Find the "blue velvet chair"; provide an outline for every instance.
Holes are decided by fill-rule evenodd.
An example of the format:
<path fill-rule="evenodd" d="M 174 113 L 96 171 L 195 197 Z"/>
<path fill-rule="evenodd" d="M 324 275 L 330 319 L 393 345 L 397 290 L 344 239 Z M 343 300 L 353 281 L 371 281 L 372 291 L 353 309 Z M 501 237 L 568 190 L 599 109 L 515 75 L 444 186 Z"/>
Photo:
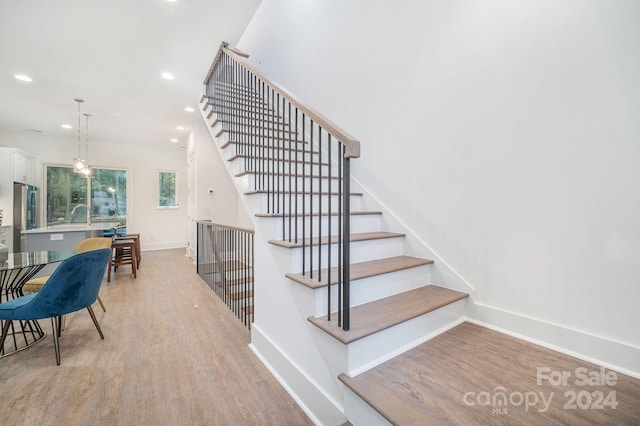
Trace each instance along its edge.
<path fill-rule="evenodd" d="M 12 320 L 35 320 L 47 318 L 51 318 L 57 365 L 60 365 L 59 338 L 59 321 L 62 315 L 87 308 L 102 340 L 104 337 L 91 306 L 96 301 L 106 269 L 111 256 L 111 250 L 106 248 L 77 254 L 63 261 L 53 273 L 41 290 L 36 293 L 26 295 L 0 304 L 0 319 L 5 320 L 0 341 L 0 348 L 4 343 Z"/>

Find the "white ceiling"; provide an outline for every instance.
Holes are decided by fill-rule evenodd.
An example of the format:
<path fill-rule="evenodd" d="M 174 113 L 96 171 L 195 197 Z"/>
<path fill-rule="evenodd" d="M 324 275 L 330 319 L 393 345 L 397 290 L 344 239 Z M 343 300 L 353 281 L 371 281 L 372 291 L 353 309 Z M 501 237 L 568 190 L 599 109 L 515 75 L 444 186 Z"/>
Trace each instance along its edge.
<path fill-rule="evenodd" d="M 91 141 L 104 141 L 163 146 L 185 146 L 189 130 L 199 117 L 197 103 L 202 92 L 202 81 L 222 40 L 235 45 L 259 4 L 260 0 L 97 0 L 2 0 L 0 4 L 0 130 L 23 132 L 41 131 L 40 137 L 51 136 L 77 138 L 77 105 L 73 98 L 84 98 L 83 111 L 91 114 L 89 125 Z M 34 79 L 30 84 L 14 78 L 14 74 L 24 74 Z M 163 80 L 159 74 L 166 71 L 176 75 L 173 81 Z M 184 112 L 187 105 L 197 109 L 192 113 Z M 60 127 L 64 123 L 74 126 L 70 131 Z M 179 143 L 171 143 L 170 138 L 179 138 Z M 177 130 L 176 126 L 183 126 L 186 130 Z"/>

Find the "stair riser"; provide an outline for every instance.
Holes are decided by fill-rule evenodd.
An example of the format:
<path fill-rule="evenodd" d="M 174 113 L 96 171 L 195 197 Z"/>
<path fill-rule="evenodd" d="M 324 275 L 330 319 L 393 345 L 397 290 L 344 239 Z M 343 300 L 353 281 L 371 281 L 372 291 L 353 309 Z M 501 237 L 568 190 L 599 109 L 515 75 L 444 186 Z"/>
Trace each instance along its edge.
<path fill-rule="evenodd" d="M 319 233 L 318 228 L 318 222 L 320 221 L 322 236 L 328 235 L 329 230 L 328 225 L 331 221 L 331 233 L 335 235 L 338 233 L 339 219 L 337 216 L 323 217 L 314 216 L 312 222 L 310 217 L 300 218 L 285 218 L 284 225 L 281 217 L 273 218 L 261 217 L 259 221 L 268 221 L 273 224 L 269 230 L 270 234 L 266 235 L 269 239 L 280 240 L 284 239 L 283 234 L 288 240 L 289 230 L 289 222 L 291 222 L 292 234 L 298 229 L 298 238 L 302 237 L 303 226 L 308 238 L 311 229 L 315 235 Z M 379 231 L 381 226 L 381 216 L 375 215 L 351 215 L 351 233 L 374 232 Z M 313 224 L 313 228 L 309 227 Z"/>
<path fill-rule="evenodd" d="M 290 208 L 294 212 L 297 206 L 298 212 L 302 210 L 303 200 L 307 210 L 311 205 L 312 201 L 314 211 L 328 211 L 329 205 L 329 199 L 331 199 L 331 211 L 337 211 L 339 197 L 336 195 L 324 195 L 320 197 L 316 195 L 294 195 L 290 196 L 287 194 L 273 194 L 271 201 L 266 194 L 253 194 L 249 196 L 251 206 L 253 211 L 267 212 L 269 208 L 273 209 L 274 201 L 276 207 L 280 205 L 280 210 L 289 211 Z M 363 196 L 351 195 L 350 202 L 352 211 L 360 211 L 364 209 Z"/>
<path fill-rule="evenodd" d="M 296 178 L 287 176 L 283 178 L 282 176 L 273 178 L 267 175 L 246 174 L 242 176 L 237 177 L 239 183 L 242 189 L 246 192 L 254 190 L 267 189 L 278 191 L 298 190 L 304 192 L 338 192 L 340 184 L 339 179 Z"/>
<path fill-rule="evenodd" d="M 285 174 L 295 176 L 296 174 L 301 175 L 306 175 L 311 174 L 316 175 L 321 174 L 324 176 L 329 176 L 329 167 L 326 163 L 321 165 L 317 164 L 310 165 L 309 163 L 295 162 L 284 161 L 281 159 L 273 159 L 269 157 L 267 158 L 260 158 L 256 160 L 252 160 L 245 158 L 234 158 L 230 163 L 232 172 L 236 174 L 246 171 L 262 171 L 275 172 L 277 174 Z M 330 171 L 335 174 L 336 168 L 333 164 Z"/>
<path fill-rule="evenodd" d="M 426 283 L 431 282 L 431 265 L 423 265 L 421 266 L 376 276 L 351 281 L 350 286 L 351 291 L 350 301 L 352 307 L 414 289 L 422 286 Z M 323 287 L 315 290 L 316 309 L 314 313 L 308 314 L 317 317 L 326 315 L 328 310 L 327 287 Z M 337 310 L 338 290 L 338 286 L 334 284 L 331 288 L 332 294 L 332 312 Z"/>
<path fill-rule="evenodd" d="M 344 401 L 344 413 L 350 420 L 351 424 L 356 425 L 379 426 L 391 426 L 392 424 L 346 386 L 341 384 L 341 388 L 343 389 Z"/>
<path fill-rule="evenodd" d="M 348 353 L 348 367 L 347 374 L 352 377 L 362 373 L 417 346 L 459 324 L 464 320 L 465 314 L 466 298 L 403 323 L 351 343 L 347 345 Z"/>
<path fill-rule="evenodd" d="M 320 254 L 316 245 L 311 252 L 308 246 L 303 252 L 303 248 L 296 248 L 290 249 L 279 247 L 274 247 L 274 251 L 279 253 L 284 269 L 296 273 L 302 272 L 302 264 L 304 256 L 306 271 L 321 269 L 328 267 L 328 259 L 331 258 L 331 266 L 334 267 L 338 265 L 338 248 L 337 244 L 331 244 L 331 253 L 327 253 L 327 246 L 321 246 Z M 352 262 L 361 262 L 373 260 L 380 258 L 396 256 L 402 254 L 403 248 L 403 243 L 402 238 L 390 238 L 386 239 L 354 242 L 351 243 L 351 254 Z M 320 266 L 318 263 L 318 258 L 320 258 Z"/>
<path fill-rule="evenodd" d="M 307 162 L 318 162 L 318 154 L 312 153 L 308 151 L 303 152 L 299 151 L 283 150 L 279 149 L 275 151 L 271 149 L 262 149 L 258 147 L 231 143 L 224 148 L 224 156 L 225 160 L 229 160 L 238 155 L 257 155 L 261 157 L 268 158 L 276 157 L 280 159 L 288 160 L 291 159 L 298 163 Z"/>

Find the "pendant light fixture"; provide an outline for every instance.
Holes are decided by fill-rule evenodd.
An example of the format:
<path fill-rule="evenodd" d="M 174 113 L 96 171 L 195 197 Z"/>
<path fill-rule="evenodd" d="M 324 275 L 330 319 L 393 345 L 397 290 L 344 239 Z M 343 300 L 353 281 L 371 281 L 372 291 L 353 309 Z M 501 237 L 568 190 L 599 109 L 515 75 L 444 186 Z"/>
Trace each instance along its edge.
<path fill-rule="evenodd" d="M 88 163 L 88 156 L 89 134 L 89 119 L 92 115 L 88 113 L 84 113 L 86 121 L 86 125 L 85 130 L 86 128 L 85 139 L 85 159 L 84 166 L 81 172 L 87 178 L 91 177 L 92 171 Z"/>
<path fill-rule="evenodd" d="M 85 101 L 80 98 L 74 98 L 74 101 L 77 102 L 78 116 L 78 156 L 74 160 L 74 172 L 81 173 L 85 167 L 85 161 L 82 157 L 81 152 L 81 104 Z"/>

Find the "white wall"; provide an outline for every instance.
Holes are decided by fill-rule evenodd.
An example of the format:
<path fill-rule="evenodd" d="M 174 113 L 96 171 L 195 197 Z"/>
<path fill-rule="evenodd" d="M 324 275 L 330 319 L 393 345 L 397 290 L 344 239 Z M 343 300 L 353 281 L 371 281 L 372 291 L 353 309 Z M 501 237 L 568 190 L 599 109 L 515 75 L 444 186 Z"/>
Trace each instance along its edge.
<path fill-rule="evenodd" d="M 474 294 L 478 319 L 618 365 L 626 363 L 594 347 L 599 338 L 637 352 L 640 348 L 640 277 L 640 119 L 640 2 L 633 0 L 530 0 L 393 2 L 378 0 L 264 0 L 238 45 L 263 72 L 362 141 L 362 157 L 353 162 L 353 175 L 478 291 Z M 592 337 L 582 349 L 567 341 L 580 336 Z M 555 336 L 544 333 L 544 324 L 556 330 Z M 625 366 L 640 371 L 638 359 Z M 561 332 L 572 331 L 566 340 Z"/>
<path fill-rule="evenodd" d="M 224 165 L 224 160 L 215 146 L 210 133 L 203 121 L 198 120 L 191 135 L 188 148 L 194 159 L 194 180 L 192 189 L 195 203 L 195 220 L 210 220 L 218 224 L 253 229 L 252 222 L 246 211 L 234 186 L 232 179 Z M 213 193 L 208 193 L 211 188 Z"/>
<path fill-rule="evenodd" d="M 186 246 L 187 237 L 186 230 L 187 195 L 186 190 L 186 150 L 169 144 L 165 147 L 136 145 L 125 145 L 117 143 L 100 141 L 89 142 L 89 163 L 97 167 L 114 167 L 126 169 L 128 182 L 128 206 L 127 231 L 141 233 L 142 250 L 182 247 Z M 77 140 L 56 138 L 45 135 L 0 131 L 0 146 L 15 147 L 23 150 L 36 158 L 36 176 L 39 187 L 44 188 L 43 173 L 43 164 L 72 164 L 72 159 L 77 156 Z M 157 209 L 157 170 L 174 170 L 178 172 L 178 193 L 179 209 Z"/>

